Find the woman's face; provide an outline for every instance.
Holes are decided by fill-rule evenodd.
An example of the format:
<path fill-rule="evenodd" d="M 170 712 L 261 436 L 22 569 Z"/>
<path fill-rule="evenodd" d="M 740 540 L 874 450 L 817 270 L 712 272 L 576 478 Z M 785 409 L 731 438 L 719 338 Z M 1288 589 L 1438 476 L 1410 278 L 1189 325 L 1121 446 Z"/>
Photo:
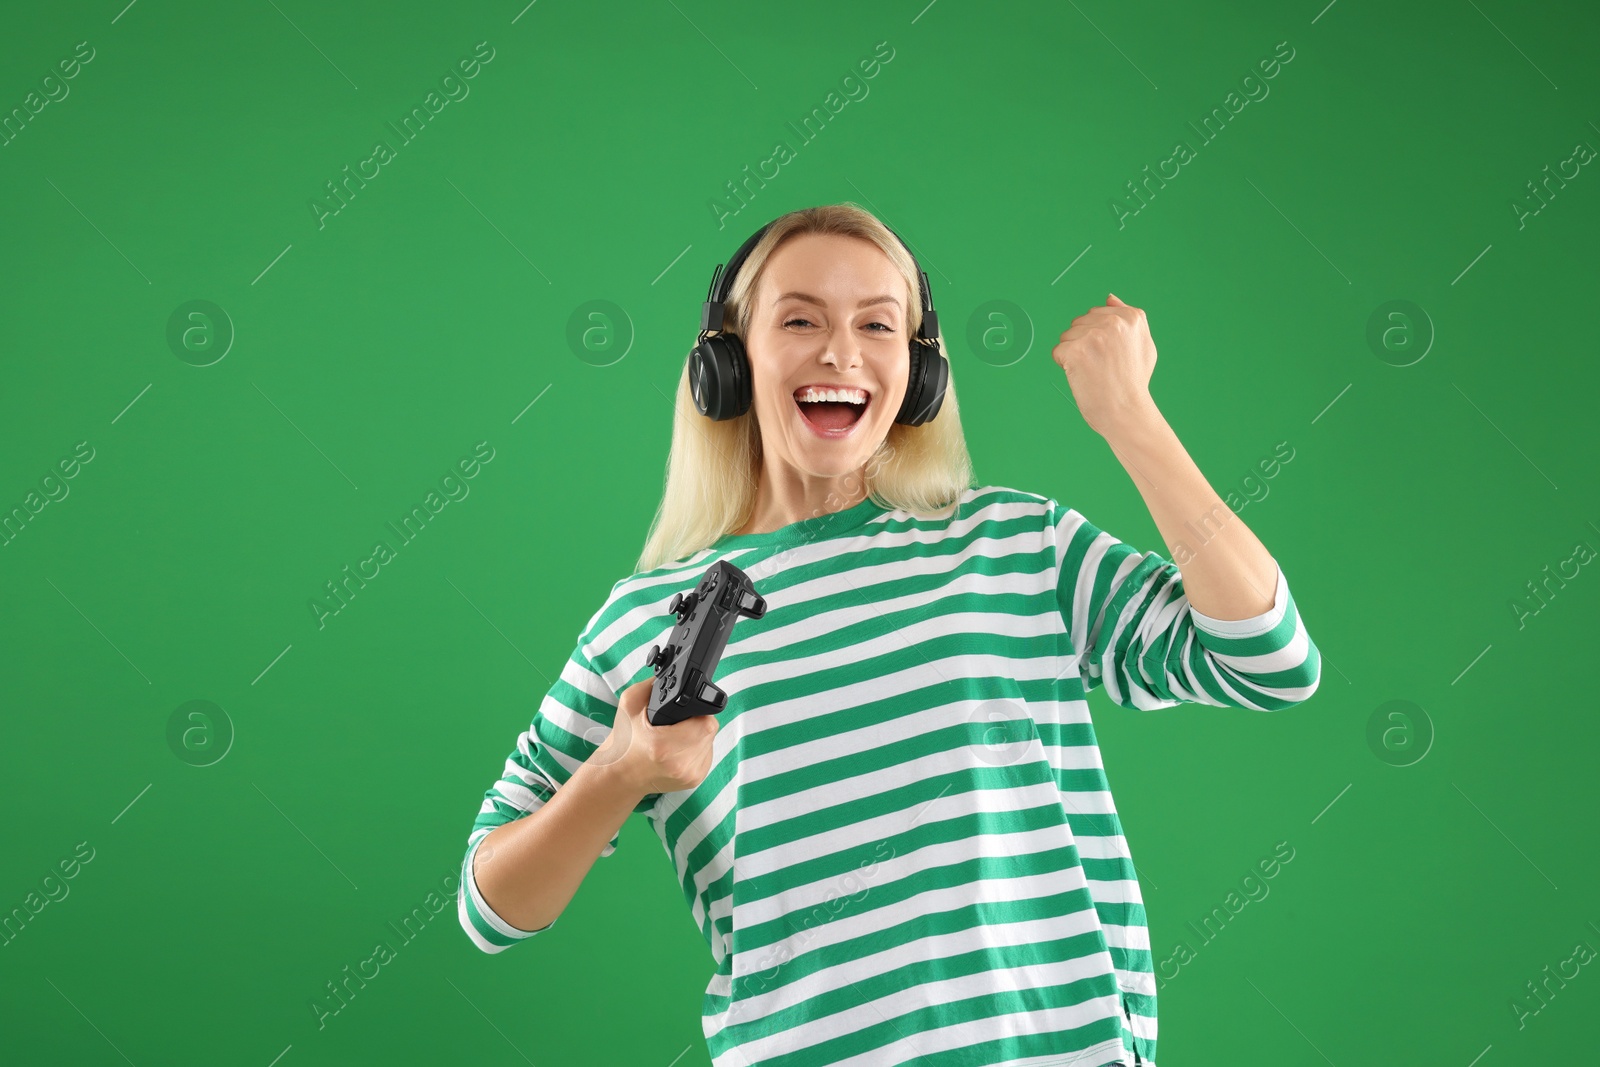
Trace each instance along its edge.
<path fill-rule="evenodd" d="M 814 477 L 840 477 L 861 469 L 884 440 L 902 403 L 909 372 L 906 282 L 880 248 L 863 239 L 841 235 L 805 234 L 786 239 L 769 258 L 758 285 L 745 345 L 751 364 L 753 408 L 761 428 L 764 453 Z M 837 390 L 828 402 L 826 390 Z"/>

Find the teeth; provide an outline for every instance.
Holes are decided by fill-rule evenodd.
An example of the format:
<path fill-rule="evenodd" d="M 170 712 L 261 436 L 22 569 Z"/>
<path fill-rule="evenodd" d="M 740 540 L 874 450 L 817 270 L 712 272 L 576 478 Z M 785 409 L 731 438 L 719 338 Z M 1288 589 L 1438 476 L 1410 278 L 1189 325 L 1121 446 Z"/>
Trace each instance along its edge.
<path fill-rule="evenodd" d="M 867 395 L 864 390 L 854 389 L 825 389 L 814 387 L 806 387 L 796 393 L 797 400 L 801 402 L 816 402 L 823 401 L 844 402 L 856 404 L 867 404 Z"/>

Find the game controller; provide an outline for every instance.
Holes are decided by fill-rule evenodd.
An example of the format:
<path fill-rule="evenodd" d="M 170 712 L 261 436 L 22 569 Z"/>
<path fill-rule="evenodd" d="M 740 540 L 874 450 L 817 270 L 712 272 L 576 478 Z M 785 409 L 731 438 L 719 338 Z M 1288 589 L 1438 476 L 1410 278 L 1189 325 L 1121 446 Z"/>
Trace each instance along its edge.
<path fill-rule="evenodd" d="M 704 572 L 699 584 L 687 594 L 675 593 L 667 608 L 679 618 L 664 647 L 652 645 L 647 662 L 656 671 L 647 712 L 651 726 L 669 725 L 693 716 L 719 713 L 726 705 L 728 695 L 711 681 L 735 624 L 740 617 L 759 618 L 765 614 L 766 604 L 742 569 L 720 559 Z"/>

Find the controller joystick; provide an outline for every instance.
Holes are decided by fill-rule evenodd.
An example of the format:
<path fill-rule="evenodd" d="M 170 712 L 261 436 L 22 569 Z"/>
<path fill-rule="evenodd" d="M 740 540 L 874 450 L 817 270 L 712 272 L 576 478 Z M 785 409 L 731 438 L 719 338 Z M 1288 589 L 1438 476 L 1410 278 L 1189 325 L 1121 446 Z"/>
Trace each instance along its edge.
<path fill-rule="evenodd" d="M 766 613 L 766 603 L 743 570 L 722 559 L 706 570 L 697 586 L 688 593 L 674 593 L 667 610 L 678 618 L 664 646 L 652 645 L 646 663 L 656 672 L 647 713 L 651 725 L 668 725 L 696 715 L 716 714 L 726 707 L 727 694 L 711 681 L 736 621 L 741 617 L 760 618 Z"/>
<path fill-rule="evenodd" d="M 699 593 L 691 591 L 687 597 L 680 593 L 674 593 L 673 597 L 668 606 L 668 612 L 676 615 L 680 622 L 691 614 Z"/>

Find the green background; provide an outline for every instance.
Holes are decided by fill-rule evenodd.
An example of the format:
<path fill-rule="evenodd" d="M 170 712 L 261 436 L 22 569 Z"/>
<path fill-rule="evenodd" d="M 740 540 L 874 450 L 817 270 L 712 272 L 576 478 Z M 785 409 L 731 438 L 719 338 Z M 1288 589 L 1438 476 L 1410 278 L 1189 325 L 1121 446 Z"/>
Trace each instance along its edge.
<path fill-rule="evenodd" d="M 81 841 L 94 856 L 0 951 L 5 1058 L 58 1064 L 707 1063 L 698 1006 L 713 964 L 648 824 L 634 818 L 553 929 L 496 957 L 473 948 L 450 906 L 403 940 L 392 927 L 456 872 L 478 804 L 593 611 L 634 564 L 660 493 L 674 391 L 712 268 L 757 226 L 793 207 L 854 200 L 900 230 L 930 273 L 979 480 L 1054 496 L 1127 542 L 1169 555 L 1129 476 L 1077 413 L 1050 344 L 1109 291 L 1146 310 L 1159 351 L 1155 399 L 1217 491 L 1257 494 L 1239 514 L 1281 563 L 1325 666 L 1314 698 L 1275 715 L 1194 705 L 1140 714 L 1091 697 L 1114 792 L 1143 878 L 1156 960 L 1195 950 L 1159 993 L 1162 1067 L 1217 1064 L 1249 1034 L 1264 1064 L 1536 1064 L 1600 1041 L 1600 968 L 1590 964 L 1540 1003 L 1526 986 L 1600 938 L 1593 663 L 1600 578 L 1575 561 L 1541 604 L 1525 587 L 1600 547 L 1593 398 L 1600 176 L 1587 164 L 1539 210 L 1527 185 L 1599 139 L 1594 11 L 1581 4 L 1295 5 L 836 3 L 766 9 L 730 3 L 188 4 L 113 1 L 13 7 L 0 34 L 0 113 L 11 114 L 82 40 L 95 56 L 0 152 L 6 230 L 0 249 L 0 509 L 67 486 L 0 549 L 4 650 L 0 911 L 20 907 Z M 309 604 L 483 440 L 495 457 L 347 606 L 320 626 Z M 1209 944 L 1190 930 L 1282 841 L 1295 857 Z M 494 56 L 408 145 L 389 129 L 483 41 Z M 885 40 L 894 57 L 807 143 L 791 130 Z M 1295 55 L 1209 144 L 1193 129 L 1286 41 Z M 321 1028 L 310 1003 L 382 941 L 395 957 Z M 320 226 L 310 204 L 385 137 L 394 159 Z M 1195 156 L 1141 207 L 1125 187 L 1182 139 Z M 725 187 L 784 140 L 795 156 L 742 204 Z M 197 299 L 217 304 L 235 336 L 215 317 L 174 346 L 168 324 Z M 168 727 L 195 700 L 220 708 L 185 748 Z M 94 456 L 63 483 L 47 477 L 85 440 Z M 1247 481 L 1281 441 L 1294 451 L 1270 480 Z"/>

